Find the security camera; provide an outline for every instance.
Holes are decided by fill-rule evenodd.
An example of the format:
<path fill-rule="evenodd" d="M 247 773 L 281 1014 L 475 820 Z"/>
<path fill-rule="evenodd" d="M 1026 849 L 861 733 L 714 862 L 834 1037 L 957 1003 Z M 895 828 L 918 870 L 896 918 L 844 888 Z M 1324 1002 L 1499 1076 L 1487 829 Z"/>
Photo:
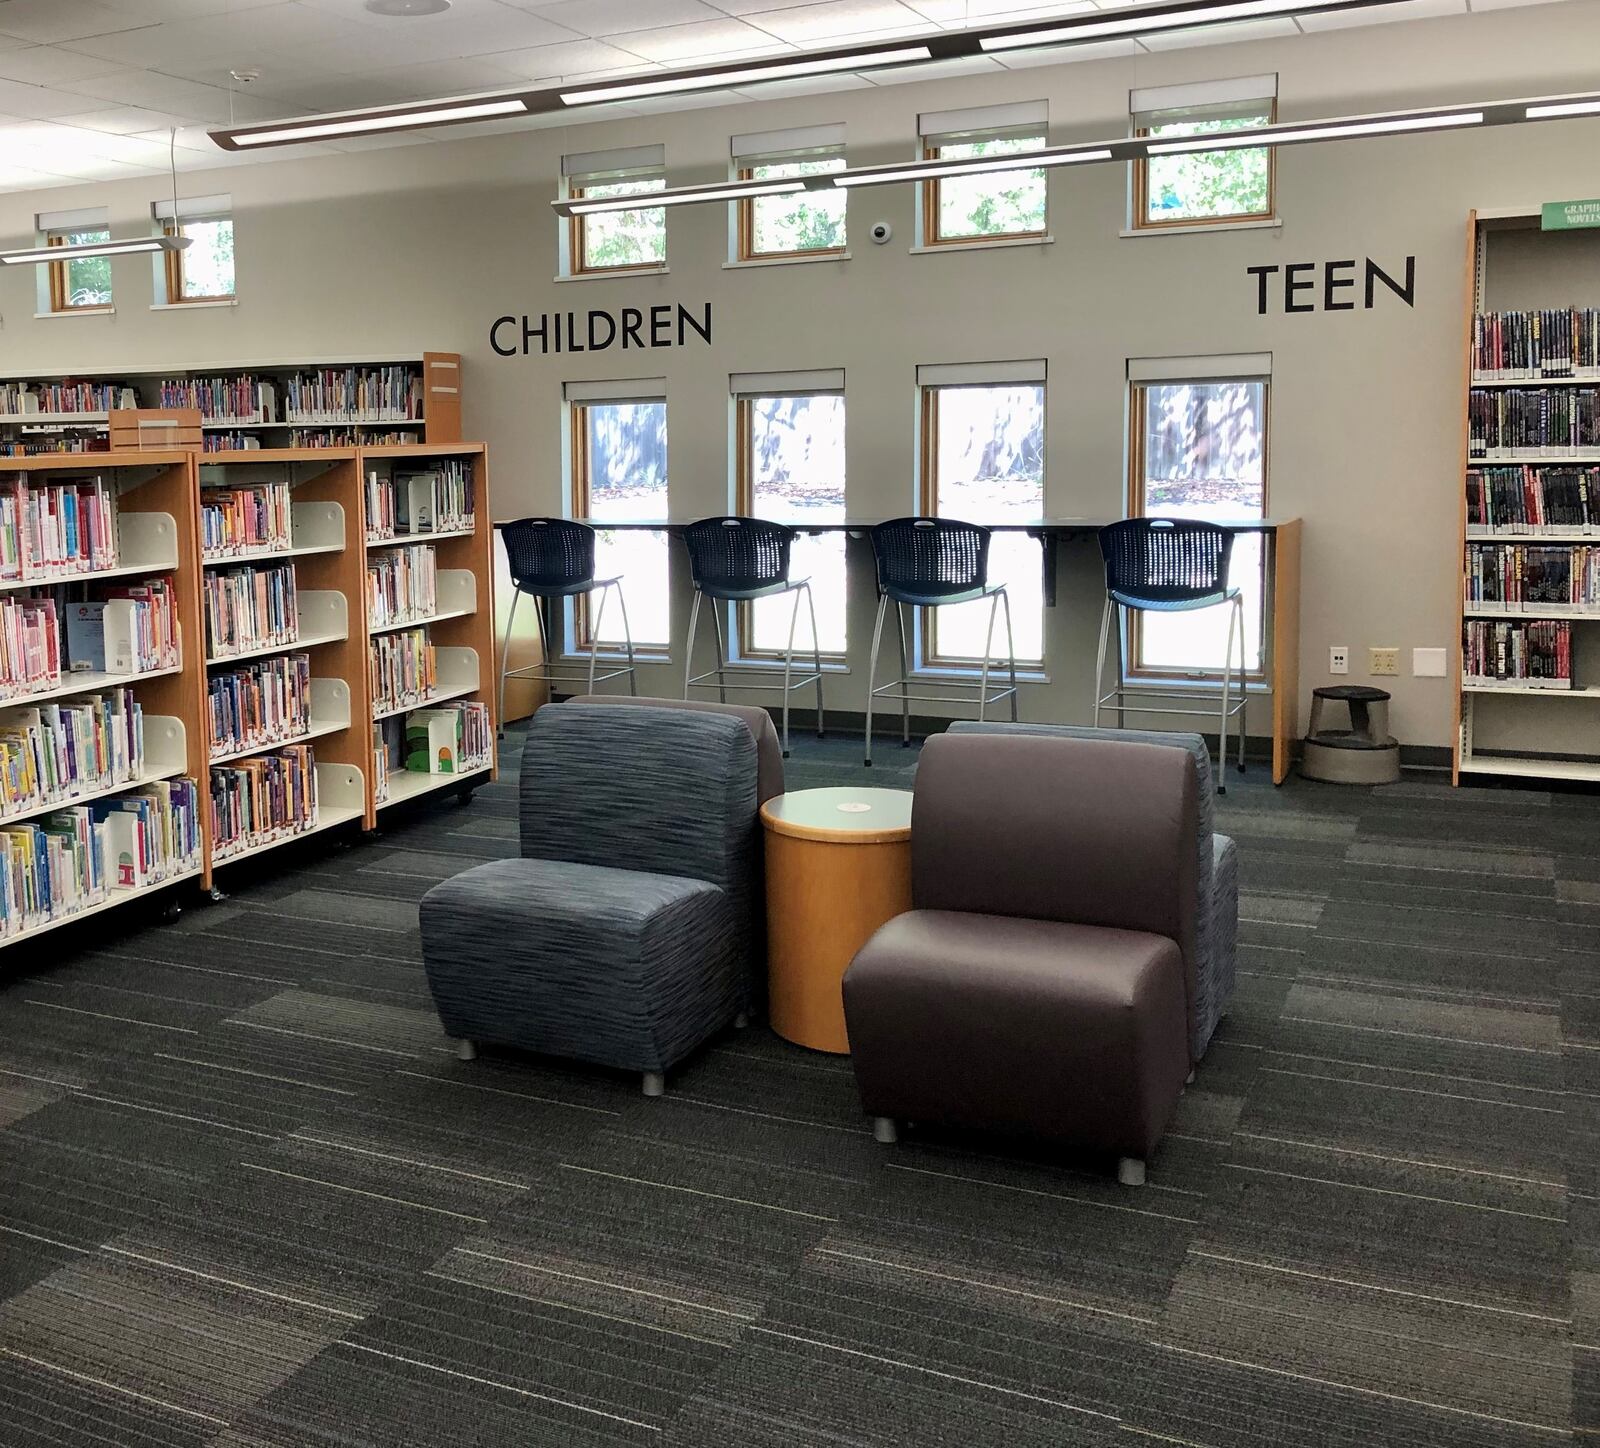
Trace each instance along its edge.
<path fill-rule="evenodd" d="M 882 245 L 888 242 L 892 235 L 892 229 L 889 223 L 881 221 L 872 225 L 870 229 L 871 240 L 876 244 Z"/>

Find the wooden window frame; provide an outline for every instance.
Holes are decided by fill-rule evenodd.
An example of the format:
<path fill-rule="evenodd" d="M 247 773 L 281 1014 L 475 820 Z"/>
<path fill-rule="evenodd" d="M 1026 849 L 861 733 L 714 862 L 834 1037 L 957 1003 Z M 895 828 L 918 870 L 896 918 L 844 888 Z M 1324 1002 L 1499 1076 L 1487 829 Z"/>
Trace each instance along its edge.
<path fill-rule="evenodd" d="M 1262 147 L 1245 149 L 1265 149 L 1268 154 L 1267 205 L 1264 211 L 1234 213 L 1223 216 L 1189 217 L 1153 221 L 1148 219 L 1149 183 L 1149 157 L 1140 157 L 1133 162 L 1132 230 L 1161 232 L 1269 221 L 1276 218 L 1276 171 L 1277 147 L 1264 143 Z M 1277 117 L 1277 102 L 1274 96 L 1268 100 L 1266 125 L 1275 124 Z M 1151 135 L 1150 127 L 1137 127 L 1134 132 L 1135 138 L 1145 138 Z"/>
<path fill-rule="evenodd" d="M 162 255 L 167 304 L 172 305 L 226 301 L 236 301 L 236 277 L 234 289 L 224 293 L 189 296 L 184 293 L 184 262 L 186 251 L 168 251 Z M 232 220 L 231 213 L 212 214 L 162 219 L 163 234 L 170 237 L 183 235 L 184 222 Z"/>
<path fill-rule="evenodd" d="M 957 383 L 920 383 L 918 505 L 922 516 L 938 517 L 938 393 L 946 388 L 979 387 L 985 385 Z M 912 667 L 967 671 L 980 671 L 984 660 L 975 656 L 948 656 L 939 652 L 937 638 L 937 608 L 921 608 L 919 627 L 927 646 L 920 659 L 911 658 Z M 1019 671 L 1043 670 L 1044 662 L 1042 655 L 1037 659 L 1017 657 L 1016 664 Z M 1045 383 L 995 384 L 999 386 L 1035 385 L 1044 391 Z M 907 639 L 908 654 L 914 654 L 915 639 Z"/>
<path fill-rule="evenodd" d="M 106 311 L 114 307 L 114 301 L 75 304 L 71 302 L 68 282 L 69 260 L 47 263 L 49 310 L 54 314 L 82 311 Z M 67 244 L 66 237 L 73 230 L 85 231 L 103 229 L 86 227 L 64 228 L 46 232 L 45 247 L 59 247 Z M 105 227 L 109 239 L 109 227 Z"/>
<path fill-rule="evenodd" d="M 1048 236 L 1048 172 L 1046 168 L 1046 211 L 1044 227 L 1033 231 L 999 232 L 947 237 L 939 233 L 941 177 L 928 178 L 920 183 L 922 208 L 921 246 L 925 248 L 979 245 L 1002 241 L 1041 240 Z M 962 133 L 924 138 L 921 150 L 922 160 L 938 159 L 943 144 L 1039 136 L 1041 147 L 1048 145 L 1048 135 L 1033 126 L 985 132 Z M 995 174 L 1002 175 L 1006 172 L 976 173 L 971 175 Z"/>
<path fill-rule="evenodd" d="M 567 218 L 567 230 L 569 275 L 575 276 L 620 274 L 661 271 L 666 269 L 665 242 L 665 216 L 663 210 L 663 258 L 658 261 L 601 265 L 589 265 L 586 253 L 586 215 L 572 215 Z M 665 180 L 664 172 L 654 169 L 630 174 L 603 175 L 599 174 L 571 177 L 568 182 L 568 199 L 576 200 L 587 194 L 590 185 L 630 180 Z"/>
<path fill-rule="evenodd" d="M 1189 385 L 1209 381 L 1259 382 L 1263 387 L 1262 470 L 1262 518 L 1270 517 L 1270 376 L 1229 379 L 1200 379 L 1164 378 L 1130 383 L 1132 394 L 1129 408 L 1130 428 L 1128 498 L 1128 517 L 1145 517 L 1146 449 L 1145 444 L 1149 388 Z M 1169 682 L 1179 680 L 1221 684 L 1223 667 L 1185 668 L 1148 665 L 1143 662 L 1142 610 L 1130 610 L 1126 642 L 1126 677 Z M 1271 673 L 1270 635 L 1264 626 L 1269 605 L 1270 581 L 1265 550 L 1262 557 L 1261 618 L 1258 622 L 1258 637 L 1262 643 L 1258 665 L 1245 671 L 1246 684 L 1264 682 Z"/>
<path fill-rule="evenodd" d="M 845 243 L 837 246 L 793 249 L 785 251 L 757 251 L 754 247 L 756 197 L 745 196 L 736 200 L 736 254 L 738 262 L 807 258 L 835 257 L 844 255 L 848 247 L 848 235 Z M 756 180 L 754 173 L 757 166 L 817 159 L 844 159 L 844 150 L 840 147 L 821 151 L 740 158 L 736 172 L 738 181 Z"/>
<path fill-rule="evenodd" d="M 754 500 L 752 403 L 757 396 L 782 395 L 807 396 L 844 396 L 842 392 L 820 390 L 815 392 L 783 394 L 738 394 L 735 399 L 735 482 L 734 511 L 740 515 L 757 517 Z M 737 604 L 736 620 L 738 655 L 741 659 L 765 661 L 784 659 L 784 651 L 775 649 L 763 650 L 754 646 L 753 601 L 741 601 Z M 844 664 L 848 652 L 819 647 L 818 651 L 824 663 Z"/>
<path fill-rule="evenodd" d="M 571 469 L 568 488 L 571 519 L 603 532 L 606 525 L 590 517 L 590 458 L 586 417 L 589 407 L 636 403 L 666 403 L 664 396 L 568 401 L 569 456 Z M 591 647 L 589 595 L 573 595 L 574 653 L 587 653 Z M 670 644 L 635 642 L 632 649 L 636 658 L 662 660 L 669 656 Z M 603 658 L 624 657 L 625 645 L 601 640 L 597 652 Z M 546 649 L 552 659 L 565 654 L 565 620 L 563 615 L 558 625 L 562 633 L 558 648 L 551 650 L 546 639 Z M 668 598 L 668 630 L 670 635 L 671 604 Z"/>

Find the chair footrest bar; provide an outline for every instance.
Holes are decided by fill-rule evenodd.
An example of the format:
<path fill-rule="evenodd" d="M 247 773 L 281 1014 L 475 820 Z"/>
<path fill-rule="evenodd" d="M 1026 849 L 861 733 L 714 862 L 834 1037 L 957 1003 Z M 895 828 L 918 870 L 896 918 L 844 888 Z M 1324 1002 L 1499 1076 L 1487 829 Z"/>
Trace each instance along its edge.
<path fill-rule="evenodd" d="M 751 681 L 745 677 L 745 671 L 729 669 L 726 678 L 719 682 L 714 671 L 691 678 L 687 682 L 688 687 L 715 688 L 784 692 L 784 684 Z M 814 671 L 803 676 L 797 675 L 788 687 L 788 693 L 810 685 L 825 676 Z"/>

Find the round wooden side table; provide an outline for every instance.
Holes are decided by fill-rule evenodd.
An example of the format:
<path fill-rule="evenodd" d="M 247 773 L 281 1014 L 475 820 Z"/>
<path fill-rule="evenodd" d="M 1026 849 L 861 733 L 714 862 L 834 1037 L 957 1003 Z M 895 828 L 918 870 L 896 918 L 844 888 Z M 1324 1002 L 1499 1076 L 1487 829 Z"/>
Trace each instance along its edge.
<path fill-rule="evenodd" d="M 893 789 L 840 787 L 794 791 L 770 799 L 760 810 L 765 831 L 770 1024 L 781 1037 L 817 1051 L 849 1052 L 841 992 L 842 976 L 857 950 L 882 923 L 911 908 L 910 865 L 911 792 Z"/>

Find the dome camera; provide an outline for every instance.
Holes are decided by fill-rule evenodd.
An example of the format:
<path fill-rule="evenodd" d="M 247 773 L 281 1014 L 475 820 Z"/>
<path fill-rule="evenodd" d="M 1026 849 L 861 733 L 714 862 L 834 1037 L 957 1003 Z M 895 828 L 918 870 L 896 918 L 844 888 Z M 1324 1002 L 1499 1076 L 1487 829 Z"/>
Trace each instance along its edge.
<path fill-rule="evenodd" d="M 882 245 L 888 242 L 892 235 L 892 227 L 888 222 L 880 221 L 873 224 L 870 229 L 871 240 L 876 244 Z"/>

